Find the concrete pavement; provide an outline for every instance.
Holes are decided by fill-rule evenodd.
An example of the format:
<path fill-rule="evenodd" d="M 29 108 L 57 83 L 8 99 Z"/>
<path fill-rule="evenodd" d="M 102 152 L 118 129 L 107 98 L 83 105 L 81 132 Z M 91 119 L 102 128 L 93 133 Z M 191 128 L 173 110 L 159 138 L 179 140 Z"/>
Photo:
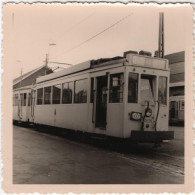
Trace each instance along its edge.
<path fill-rule="evenodd" d="M 144 157 L 140 154 L 136 155 L 135 153 L 123 154 L 106 150 L 82 143 L 76 142 L 42 133 L 25 128 L 14 126 L 13 133 L 14 137 L 13 176 L 13 182 L 16 184 L 90 184 L 163 184 L 184 183 L 184 178 L 182 164 L 179 167 L 174 165 L 175 159 L 167 163 L 167 159 L 171 159 L 168 157 L 162 157 L 158 156 Z"/>

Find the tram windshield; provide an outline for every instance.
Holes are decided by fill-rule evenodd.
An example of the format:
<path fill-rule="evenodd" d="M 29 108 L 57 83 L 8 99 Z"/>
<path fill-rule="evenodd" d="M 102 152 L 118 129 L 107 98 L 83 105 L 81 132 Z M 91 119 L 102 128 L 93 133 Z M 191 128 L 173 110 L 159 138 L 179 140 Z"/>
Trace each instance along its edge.
<path fill-rule="evenodd" d="M 155 86 L 154 88 L 155 82 L 155 76 L 149 75 L 141 75 L 141 83 L 140 96 L 141 104 L 143 104 L 146 102 L 144 101 L 148 101 L 153 104 L 154 104 L 154 90 Z"/>

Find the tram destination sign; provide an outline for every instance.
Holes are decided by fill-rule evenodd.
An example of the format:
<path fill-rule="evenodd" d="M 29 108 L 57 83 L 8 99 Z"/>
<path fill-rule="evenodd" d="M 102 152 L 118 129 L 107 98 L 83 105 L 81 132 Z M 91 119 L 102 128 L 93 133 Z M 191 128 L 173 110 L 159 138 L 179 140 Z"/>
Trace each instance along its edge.
<path fill-rule="evenodd" d="M 166 70 L 168 70 L 168 61 L 167 59 L 155 58 L 157 57 L 144 56 L 133 54 L 128 54 L 127 57 L 127 59 L 130 65 L 135 65 L 151 68 Z"/>

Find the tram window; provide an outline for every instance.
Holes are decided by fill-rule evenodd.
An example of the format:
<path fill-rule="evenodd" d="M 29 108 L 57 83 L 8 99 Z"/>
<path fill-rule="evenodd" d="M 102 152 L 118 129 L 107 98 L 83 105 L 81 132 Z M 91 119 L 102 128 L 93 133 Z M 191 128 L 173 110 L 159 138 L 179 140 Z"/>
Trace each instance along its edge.
<path fill-rule="evenodd" d="M 62 104 L 71 104 L 72 102 L 73 88 L 73 82 L 68 82 L 70 83 L 63 83 L 63 85 L 62 90 L 63 88 L 62 93 Z"/>
<path fill-rule="evenodd" d="M 17 106 L 18 104 L 18 94 L 15 94 L 13 97 L 13 106 Z"/>
<path fill-rule="evenodd" d="M 151 75 L 141 75 L 141 82 L 140 97 L 141 103 L 144 103 L 145 101 L 149 101 L 154 103 L 154 84 L 155 84 L 154 82 L 156 77 Z"/>
<path fill-rule="evenodd" d="M 75 81 L 75 85 L 74 98 L 74 103 L 87 103 L 87 79 L 85 79 L 81 80 Z"/>
<path fill-rule="evenodd" d="M 138 74 L 136 73 L 131 73 L 130 71 L 129 75 L 128 86 L 128 103 L 137 103 L 138 101 Z"/>
<path fill-rule="evenodd" d="M 26 93 L 21 93 L 20 96 L 21 106 L 26 106 Z"/>
<path fill-rule="evenodd" d="M 123 101 L 123 91 L 124 77 L 123 73 L 116 73 L 118 74 L 114 74 L 110 75 L 110 87 L 109 102 L 112 103 L 122 103 Z"/>
<path fill-rule="evenodd" d="M 180 100 L 180 110 L 184 110 L 184 100 Z"/>
<path fill-rule="evenodd" d="M 23 98 L 23 102 L 22 106 L 26 106 L 26 104 L 27 96 L 26 98 L 27 94 L 25 92 Z"/>
<path fill-rule="evenodd" d="M 15 94 L 15 106 L 18 106 L 18 94 Z"/>
<path fill-rule="evenodd" d="M 37 105 L 42 105 L 43 101 L 43 88 L 39 88 L 41 89 L 37 89 Z"/>
<path fill-rule="evenodd" d="M 90 97 L 90 103 L 93 103 L 94 101 L 94 78 L 91 78 L 91 84 Z"/>
<path fill-rule="evenodd" d="M 59 83 L 58 85 L 54 85 L 53 87 L 53 91 L 52 102 L 54 104 L 60 104 L 61 92 L 61 86 Z"/>
<path fill-rule="evenodd" d="M 30 106 L 31 100 L 31 93 L 28 93 L 28 106 Z"/>
<path fill-rule="evenodd" d="M 45 87 L 44 90 L 44 104 L 50 104 L 51 102 L 51 87 Z"/>
<path fill-rule="evenodd" d="M 23 103 L 23 93 L 21 93 L 20 96 L 20 104 L 22 107 Z"/>
<path fill-rule="evenodd" d="M 162 105 L 163 104 L 166 105 L 167 103 L 167 78 L 165 77 L 160 76 L 159 78 L 159 82 L 158 95 L 158 99 Z"/>

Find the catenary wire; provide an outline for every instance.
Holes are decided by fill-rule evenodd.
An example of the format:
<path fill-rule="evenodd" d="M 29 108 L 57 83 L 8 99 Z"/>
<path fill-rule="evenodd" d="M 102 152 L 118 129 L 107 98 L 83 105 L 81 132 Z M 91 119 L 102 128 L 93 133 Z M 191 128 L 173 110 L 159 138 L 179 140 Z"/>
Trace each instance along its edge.
<path fill-rule="evenodd" d="M 86 43 L 99 36 L 105 32 L 118 24 L 126 19 L 134 13 L 131 13 L 126 16 L 122 18 L 108 27 L 96 34 L 86 40 L 75 46 L 69 49 L 64 52 L 59 54 L 60 55 L 56 55 L 56 57 L 61 55 L 64 54 L 71 52 L 73 50 L 78 49 L 76 48 L 80 47 Z"/>

